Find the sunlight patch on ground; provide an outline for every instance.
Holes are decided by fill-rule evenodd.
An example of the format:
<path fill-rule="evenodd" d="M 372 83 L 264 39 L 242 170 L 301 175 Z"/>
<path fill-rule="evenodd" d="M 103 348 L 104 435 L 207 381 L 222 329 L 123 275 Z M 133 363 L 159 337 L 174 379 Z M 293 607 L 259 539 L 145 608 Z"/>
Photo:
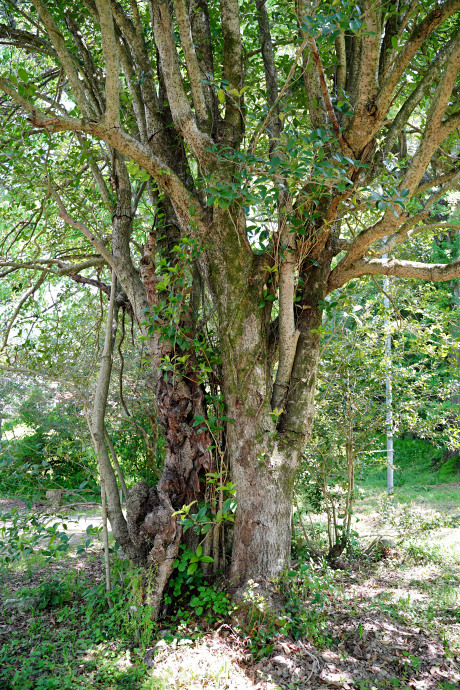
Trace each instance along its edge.
<path fill-rule="evenodd" d="M 166 646 L 160 648 L 155 655 L 150 678 L 142 685 L 142 690 L 162 690 L 167 688 L 173 690 L 199 690 L 203 688 L 217 688 L 221 690 L 243 690 L 254 687 L 253 683 L 237 664 L 234 653 L 230 648 L 223 644 L 221 639 L 217 638 L 194 646 L 185 644 L 188 640 L 179 641 L 176 650 L 172 650 Z M 273 690 L 278 686 L 271 684 Z M 272 689 L 267 685 L 267 690 Z"/>

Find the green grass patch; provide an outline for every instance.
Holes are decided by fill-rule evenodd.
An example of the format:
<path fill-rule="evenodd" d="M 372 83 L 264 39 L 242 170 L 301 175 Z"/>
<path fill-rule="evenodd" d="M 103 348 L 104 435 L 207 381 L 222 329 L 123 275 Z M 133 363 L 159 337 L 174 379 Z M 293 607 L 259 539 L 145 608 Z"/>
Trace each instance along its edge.
<path fill-rule="evenodd" d="M 423 439 L 395 438 L 394 443 L 394 481 L 395 487 L 415 487 L 460 481 L 460 460 L 459 456 L 443 461 L 446 449 L 435 446 Z M 379 461 L 367 466 L 359 478 L 359 484 L 366 487 L 386 488 L 386 475 L 385 456 L 383 452 Z M 382 448 L 384 448 L 385 440 L 382 436 Z"/>

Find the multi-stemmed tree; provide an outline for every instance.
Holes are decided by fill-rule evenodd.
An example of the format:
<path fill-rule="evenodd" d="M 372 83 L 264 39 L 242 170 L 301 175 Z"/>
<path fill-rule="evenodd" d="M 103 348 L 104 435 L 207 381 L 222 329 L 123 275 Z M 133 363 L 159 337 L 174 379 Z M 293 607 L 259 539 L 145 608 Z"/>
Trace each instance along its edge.
<path fill-rule="evenodd" d="M 320 2 L 171 0 L 85 0 L 81 3 L 7 0 L 0 29 L 3 59 L 0 85 L 5 123 L 52 138 L 70 131 L 81 148 L 101 141 L 101 156 L 91 158 L 90 168 L 112 222 L 104 238 L 70 212 L 50 172 L 45 184 L 64 221 L 78 229 L 117 278 L 128 299 L 149 350 L 151 384 L 157 392 L 157 413 L 166 435 L 165 470 L 157 487 L 137 486 L 129 500 L 127 524 L 121 513 L 113 470 L 103 462 L 111 522 L 117 539 L 132 557 L 157 563 L 163 583 L 169 574 L 182 537 L 176 509 L 206 495 L 202 477 L 225 458 L 236 486 L 237 502 L 229 578 L 236 589 L 250 578 L 275 576 L 289 558 L 293 483 L 313 423 L 315 384 L 323 310 L 327 295 L 348 282 L 368 274 L 444 281 L 460 276 L 460 262 L 427 265 L 412 255 L 411 237 L 452 225 L 431 216 L 438 200 L 458 183 L 458 73 L 460 65 L 459 0 L 436 2 Z M 138 260 L 132 236 L 136 207 L 141 195 L 156 217 Z M 208 332 L 218 357 L 203 364 L 211 355 Z M 208 418 L 212 401 L 219 414 Z M 81 266 L 82 278 L 92 269 Z M 135 191 L 132 178 L 141 178 Z"/>

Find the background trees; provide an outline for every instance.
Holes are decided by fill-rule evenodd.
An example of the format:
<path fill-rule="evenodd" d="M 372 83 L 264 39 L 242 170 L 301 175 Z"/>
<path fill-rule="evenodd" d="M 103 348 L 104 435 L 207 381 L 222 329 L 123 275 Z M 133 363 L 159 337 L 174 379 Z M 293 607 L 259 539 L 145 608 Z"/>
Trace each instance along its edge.
<path fill-rule="evenodd" d="M 108 292 L 108 269 L 114 270 L 122 289 L 119 302 L 129 304 L 150 360 L 149 382 L 156 395 L 156 410 L 166 437 L 165 471 L 156 490 L 142 484 L 130 499 L 127 530 L 118 536 L 127 550 L 148 553 L 167 570 L 182 537 L 175 510 L 194 498 L 206 498 L 200 475 L 229 467 L 238 492 L 231 577 L 236 587 L 251 577 L 275 575 L 289 556 L 292 493 L 296 471 L 311 428 L 323 313 L 327 295 L 361 276 L 389 275 L 427 280 L 451 280 L 460 273 L 458 260 L 432 264 L 419 237 L 457 227 L 457 221 L 436 218 L 436 203 L 458 184 L 458 107 L 456 98 L 460 51 L 457 0 L 435 4 L 301 4 L 184 3 L 85 1 L 81 8 L 35 0 L 23 7 L 13 3 L 1 31 L 5 69 L 0 81 L 7 132 L 3 156 L 17 158 L 17 147 L 36 141 L 32 179 L 47 190 L 36 211 L 32 209 L 4 258 L 3 272 L 38 271 L 29 290 L 38 291 L 50 273 L 73 276 Z M 60 239 L 42 248 L 37 238 L 43 223 L 56 211 L 66 224 Z M 123 524 L 116 498 L 108 511 Z M 78 155 L 70 173 L 65 156 Z M 38 218 L 28 245 L 30 218 Z M 77 253 L 66 242 L 76 239 Z"/>

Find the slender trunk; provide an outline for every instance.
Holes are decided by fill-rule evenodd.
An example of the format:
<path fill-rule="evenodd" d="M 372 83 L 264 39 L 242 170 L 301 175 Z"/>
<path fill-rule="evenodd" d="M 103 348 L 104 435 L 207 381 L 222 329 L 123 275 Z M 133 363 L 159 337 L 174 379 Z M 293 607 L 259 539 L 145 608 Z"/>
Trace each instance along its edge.
<path fill-rule="evenodd" d="M 92 439 L 97 459 L 100 476 L 104 483 L 107 500 L 107 512 L 115 539 L 118 541 L 129 557 L 137 561 L 145 561 L 145 554 L 134 548 L 129 536 L 128 527 L 121 506 L 116 476 L 110 460 L 105 439 L 105 414 L 112 367 L 112 359 L 114 338 L 116 333 L 116 277 L 113 271 L 111 293 L 108 312 L 104 346 L 98 378 L 91 417 L 89 424 Z"/>
<path fill-rule="evenodd" d="M 110 559 L 108 537 L 107 512 L 105 483 L 103 478 L 101 477 L 100 481 L 101 491 L 102 513 L 103 538 L 104 548 L 104 555 L 106 579 L 106 589 L 109 608 L 113 606 L 110 596 L 111 586 Z"/>
<path fill-rule="evenodd" d="M 112 460 L 115 469 L 117 474 L 124 497 L 126 502 L 128 496 L 128 492 L 122 471 L 117 458 L 115 449 L 109 434 L 106 427 L 104 429 L 105 433 L 105 437 L 107 444 Z"/>

